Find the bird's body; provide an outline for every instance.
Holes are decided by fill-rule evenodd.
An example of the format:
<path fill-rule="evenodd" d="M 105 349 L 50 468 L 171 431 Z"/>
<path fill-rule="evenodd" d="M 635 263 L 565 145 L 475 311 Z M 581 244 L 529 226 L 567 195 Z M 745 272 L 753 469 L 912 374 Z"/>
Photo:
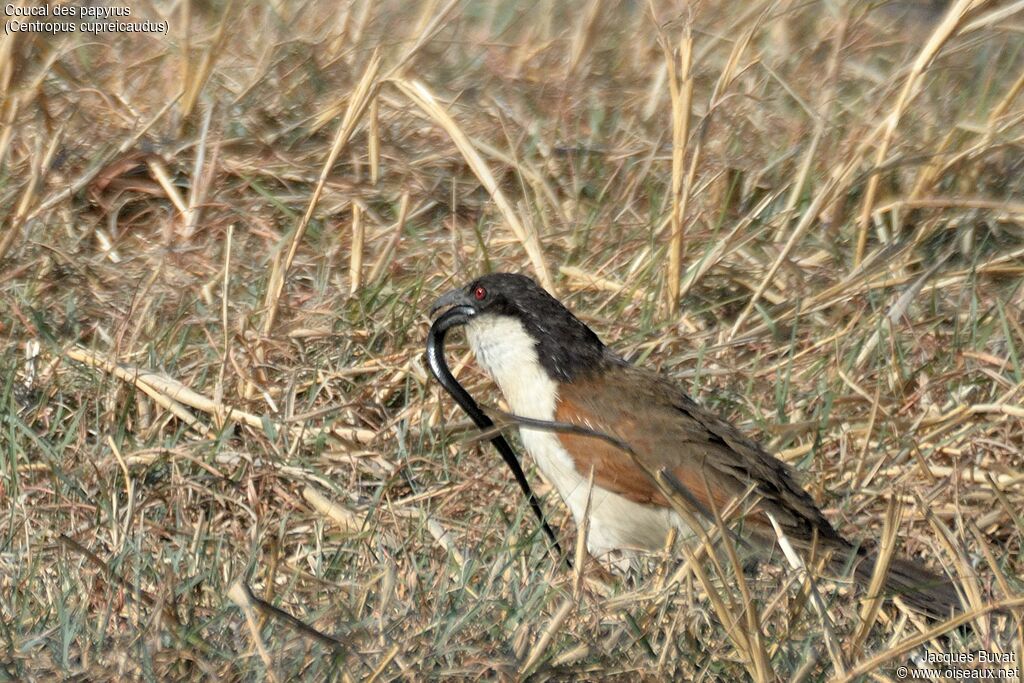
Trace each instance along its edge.
<path fill-rule="evenodd" d="M 797 482 L 791 469 L 727 422 L 711 414 L 659 374 L 631 365 L 603 344 L 587 326 L 525 275 L 499 274 L 485 276 L 439 299 L 434 309 L 453 303 L 474 311 L 467 324 L 467 336 L 475 357 L 500 388 L 512 413 L 522 418 L 579 427 L 591 433 L 521 426 L 522 442 L 546 478 L 553 484 L 579 524 L 589 508 L 588 550 L 594 556 L 621 568 L 638 552 L 661 548 L 670 529 L 691 532 L 654 479 L 660 473 L 706 522 L 741 500 L 742 537 L 756 547 L 773 548 L 777 536 L 769 520 L 773 518 L 793 544 L 807 548 L 815 543 L 838 556 L 838 564 L 869 557 L 839 534 Z M 957 604 L 953 585 L 908 561 L 898 560 L 891 567 L 888 586 L 925 610 L 941 614 Z M 870 562 L 860 561 L 856 576 L 863 581 L 870 575 Z"/>
<path fill-rule="evenodd" d="M 564 442 L 568 435 L 548 430 L 524 428 L 520 430 L 523 443 L 545 477 L 556 489 L 579 524 L 589 504 L 588 551 L 597 558 L 622 566 L 631 552 L 653 550 L 662 546 L 670 526 L 686 531 L 686 526 L 675 511 L 664 505 L 653 505 L 648 501 L 634 499 L 613 484 L 611 488 L 605 485 L 605 479 L 595 470 L 595 484 L 591 489 L 589 468 L 571 455 Z M 551 422 L 559 421 L 559 414 L 567 409 L 565 384 L 552 379 L 539 361 L 534 343 L 518 323 L 510 319 L 489 322 L 478 318 L 467 325 L 467 338 L 478 362 L 495 381 L 505 397 L 511 412 L 518 416 Z M 627 477 L 631 472 L 629 455 L 617 452 L 612 460 L 627 465 Z M 576 423 L 597 431 L 602 429 L 583 418 Z M 590 438 L 587 448 L 600 448 L 603 444 Z"/>

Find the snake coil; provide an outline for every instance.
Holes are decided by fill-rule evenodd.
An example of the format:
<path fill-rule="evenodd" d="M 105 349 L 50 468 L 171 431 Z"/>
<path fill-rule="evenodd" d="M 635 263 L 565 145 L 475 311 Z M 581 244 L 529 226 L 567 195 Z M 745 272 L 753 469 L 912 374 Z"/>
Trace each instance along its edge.
<path fill-rule="evenodd" d="M 448 367 L 444 355 L 445 336 L 451 328 L 465 324 L 474 311 L 469 306 L 457 306 L 447 311 L 433 322 L 427 337 L 426 352 L 429 367 L 434 377 L 483 432 L 494 428 L 494 422 L 482 411 L 477 403 L 452 374 Z M 545 535 L 549 538 L 555 550 L 559 556 L 565 557 L 555 533 L 547 522 L 539 502 L 533 492 L 518 460 L 510 445 L 501 433 L 497 433 L 489 439 L 508 466 L 539 522 Z"/>

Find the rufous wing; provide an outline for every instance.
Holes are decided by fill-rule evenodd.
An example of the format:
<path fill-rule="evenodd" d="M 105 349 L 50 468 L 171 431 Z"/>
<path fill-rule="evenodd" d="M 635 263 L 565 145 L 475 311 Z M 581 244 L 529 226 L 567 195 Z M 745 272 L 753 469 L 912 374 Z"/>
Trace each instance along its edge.
<path fill-rule="evenodd" d="M 816 536 L 831 544 L 847 545 L 818 509 L 808 494 L 800 487 L 786 464 L 771 456 L 729 424 L 700 408 L 691 398 L 655 374 L 619 362 L 610 364 L 601 372 L 560 385 L 555 417 L 556 421 L 578 425 L 628 444 L 631 453 L 608 440 L 585 434 L 560 433 L 558 437 L 584 477 L 594 470 L 595 484 L 638 503 L 668 507 L 669 503 L 650 475 L 664 469 L 685 489 L 686 496 L 704 513 L 725 511 L 734 500 L 747 496 L 756 503 L 743 518 L 748 532 L 768 539 L 775 537 L 765 512 L 770 512 L 793 540 L 807 544 Z"/>

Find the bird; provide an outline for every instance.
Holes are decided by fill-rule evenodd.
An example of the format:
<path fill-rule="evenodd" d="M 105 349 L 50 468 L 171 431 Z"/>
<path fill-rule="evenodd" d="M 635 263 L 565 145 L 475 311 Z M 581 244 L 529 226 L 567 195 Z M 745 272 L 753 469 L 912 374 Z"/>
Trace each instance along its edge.
<path fill-rule="evenodd" d="M 831 568 L 838 571 L 853 565 L 856 582 L 868 586 L 874 565 L 874 552 L 848 540 L 834 527 L 799 483 L 793 470 L 729 422 L 708 411 L 662 374 L 630 363 L 602 342 L 596 333 L 531 278 L 519 273 L 488 273 L 440 296 L 431 307 L 431 314 L 456 305 L 466 312 L 465 334 L 476 361 L 495 382 L 514 418 L 518 418 L 521 443 L 570 511 L 577 526 L 588 516 L 587 551 L 614 571 L 625 571 L 640 555 L 663 549 L 670 529 L 691 537 L 699 532 L 688 525 L 698 518 L 710 521 L 741 499 L 740 542 L 761 554 L 769 554 L 779 541 L 773 519 L 791 544 L 806 551 L 812 547 L 831 552 Z M 951 580 L 933 573 L 914 560 L 892 557 L 884 591 L 899 594 L 911 608 L 935 619 L 959 610 L 959 597 Z M 666 480 L 696 514 L 683 516 L 665 494 Z"/>

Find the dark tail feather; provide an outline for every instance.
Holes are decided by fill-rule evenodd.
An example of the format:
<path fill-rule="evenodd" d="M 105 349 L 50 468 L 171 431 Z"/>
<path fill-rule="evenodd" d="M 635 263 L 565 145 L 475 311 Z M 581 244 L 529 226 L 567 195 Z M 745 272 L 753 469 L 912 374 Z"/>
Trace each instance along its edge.
<path fill-rule="evenodd" d="M 935 574 L 915 561 L 893 557 L 890 563 L 883 590 L 890 595 L 898 595 L 911 608 L 933 619 L 942 620 L 962 611 L 961 601 L 953 584 L 949 578 Z M 859 556 L 855 569 L 855 579 L 865 589 L 869 587 L 877 558 L 875 553 L 862 549 L 858 551 Z"/>

